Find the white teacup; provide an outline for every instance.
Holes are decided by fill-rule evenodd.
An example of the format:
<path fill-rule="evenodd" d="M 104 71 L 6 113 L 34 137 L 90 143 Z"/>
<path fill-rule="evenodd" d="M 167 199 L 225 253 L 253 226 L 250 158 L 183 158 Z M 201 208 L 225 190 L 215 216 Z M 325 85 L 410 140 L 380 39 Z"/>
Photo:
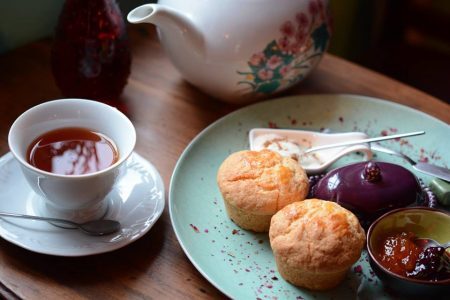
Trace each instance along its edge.
<path fill-rule="evenodd" d="M 134 126 L 126 116 L 114 107 L 95 101 L 79 99 L 62 99 L 43 103 L 28 110 L 18 117 L 11 127 L 9 132 L 8 141 L 11 152 L 20 164 L 22 171 L 33 190 L 40 196 L 41 203 L 36 204 L 41 215 L 67 219 L 77 222 L 83 222 L 101 217 L 105 214 L 108 205 L 106 196 L 112 189 L 119 174 L 120 167 L 133 151 L 136 141 L 136 134 Z M 36 138 L 49 131 L 66 127 L 80 127 L 104 134 L 112 140 L 116 146 L 119 153 L 119 159 L 108 168 L 92 173 L 80 175 L 59 175 L 42 170 L 27 162 L 27 149 Z"/>

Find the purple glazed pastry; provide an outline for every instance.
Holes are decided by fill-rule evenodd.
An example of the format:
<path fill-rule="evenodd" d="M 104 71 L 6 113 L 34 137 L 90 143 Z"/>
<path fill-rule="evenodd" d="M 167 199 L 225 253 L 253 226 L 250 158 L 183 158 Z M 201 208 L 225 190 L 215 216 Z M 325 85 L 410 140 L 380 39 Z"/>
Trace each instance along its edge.
<path fill-rule="evenodd" d="M 318 182 L 314 187 L 312 193 L 316 198 L 334 201 L 353 212 L 359 219 L 363 227 L 367 229 L 371 222 L 382 214 L 393 209 L 423 202 L 422 188 L 417 178 L 407 169 L 398 165 L 384 162 L 377 162 L 372 161 L 353 164 L 332 170 L 323 177 Z"/>

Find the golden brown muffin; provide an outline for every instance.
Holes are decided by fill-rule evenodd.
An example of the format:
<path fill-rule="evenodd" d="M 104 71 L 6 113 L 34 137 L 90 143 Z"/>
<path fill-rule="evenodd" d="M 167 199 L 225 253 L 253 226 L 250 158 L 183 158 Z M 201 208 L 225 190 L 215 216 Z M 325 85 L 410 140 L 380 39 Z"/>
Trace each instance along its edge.
<path fill-rule="evenodd" d="M 297 162 L 291 158 L 282 156 L 275 152 L 269 150 L 255 151 L 244 150 L 232 154 L 223 162 L 218 171 L 217 181 L 224 200 L 226 209 L 229 216 L 240 227 L 258 232 L 268 232 L 271 218 L 277 211 L 292 202 L 303 200 L 306 196 L 309 188 L 307 175 Z"/>
<path fill-rule="evenodd" d="M 355 215 L 346 209 L 333 202 L 315 199 L 308 199 L 300 202 L 296 202 L 286 206 L 273 216 L 269 232 L 270 242 L 276 261 L 279 272 L 284 279 L 295 285 L 315 290 L 324 290 L 334 287 L 340 283 L 348 270 L 359 258 L 365 242 L 365 233 Z"/>

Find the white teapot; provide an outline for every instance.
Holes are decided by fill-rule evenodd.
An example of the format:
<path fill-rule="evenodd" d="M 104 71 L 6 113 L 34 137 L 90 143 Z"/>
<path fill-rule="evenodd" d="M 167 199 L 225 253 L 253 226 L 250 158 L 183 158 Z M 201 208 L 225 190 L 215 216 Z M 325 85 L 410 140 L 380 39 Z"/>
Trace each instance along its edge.
<path fill-rule="evenodd" d="M 160 0 L 158 4 L 147 4 L 137 7 L 128 14 L 127 20 L 132 23 L 154 23 L 157 27 L 160 40 L 173 63 L 187 81 L 209 94 L 227 102 L 244 104 L 277 93 L 301 81 L 316 66 L 329 44 L 330 32 L 330 21 L 327 0 Z"/>

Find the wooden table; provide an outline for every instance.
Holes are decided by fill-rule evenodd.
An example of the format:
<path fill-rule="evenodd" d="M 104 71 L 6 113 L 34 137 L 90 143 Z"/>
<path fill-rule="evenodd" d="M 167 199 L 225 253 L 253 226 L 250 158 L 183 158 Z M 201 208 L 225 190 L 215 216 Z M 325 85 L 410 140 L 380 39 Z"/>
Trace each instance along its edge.
<path fill-rule="evenodd" d="M 83 299 L 222 298 L 226 297 L 205 280 L 189 261 L 178 243 L 171 226 L 167 208 L 161 218 L 148 234 L 130 245 L 114 252 L 89 257 L 75 258 L 63 258 L 37 254 L 23 249 L 0 238 L 0 297 L 34 299 Z M 200 92 L 185 82 L 170 62 L 161 48 L 152 26 L 133 26 L 130 35 L 133 51 L 133 62 L 131 76 L 122 96 L 137 131 L 138 139 L 136 151 L 153 163 L 162 174 L 167 191 L 171 174 L 178 158 L 191 139 L 210 123 L 239 107 L 219 102 Z M 331 55 L 326 55 L 318 67 L 308 79 L 283 95 L 320 93 L 344 93 L 365 95 L 387 99 L 421 110 L 450 124 L 450 106 L 443 102 L 416 89 Z M 9 127 L 17 116 L 28 108 L 47 100 L 61 98 L 50 71 L 50 40 L 42 40 L 23 47 L 0 57 L 0 156 L 8 152 L 7 137 Z"/>

